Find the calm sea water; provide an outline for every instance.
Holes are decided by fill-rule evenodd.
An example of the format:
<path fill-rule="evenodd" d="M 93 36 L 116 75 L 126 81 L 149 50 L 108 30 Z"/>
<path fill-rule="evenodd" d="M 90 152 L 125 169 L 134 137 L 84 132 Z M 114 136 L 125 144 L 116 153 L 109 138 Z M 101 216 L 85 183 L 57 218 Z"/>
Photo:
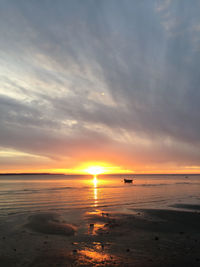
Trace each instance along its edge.
<path fill-rule="evenodd" d="M 25 175 L 21 176 L 17 175 L 0 176 L 0 215 L 5 216 L 9 214 L 44 211 L 56 211 L 77 209 L 100 208 L 122 212 L 130 212 L 135 208 L 171 208 L 175 204 L 200 204 L 200 175 L 136 175 L 128 177 L 134 179 L 133 184 L 124 184 L 123 181 L 124 176 L 120 175 L 106 176 L 101 176 L 97 177 L 97 184 L 94 183 L 92 176 L 85 176 L 45 175 Z"/>

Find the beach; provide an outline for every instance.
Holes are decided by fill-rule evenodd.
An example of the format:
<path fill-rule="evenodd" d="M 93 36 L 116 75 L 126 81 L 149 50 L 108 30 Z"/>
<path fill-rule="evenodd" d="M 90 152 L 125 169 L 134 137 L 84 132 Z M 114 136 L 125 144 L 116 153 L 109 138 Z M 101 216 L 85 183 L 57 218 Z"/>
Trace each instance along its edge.
<path fill-rule="evenodd" d="M 42 0 L 0 0 L 0 267 L 156 267 L 200 267 L 200 62 L 200 0 L 76 0 Z"/>
<path fill-rule="evenodd" d="M 135 185 L 124 185 L 120 177 L 110 177 L 110 183 L 99 183 L 94 189 L 91 184 L 86 185 L 80 181 L 90 180 L 78 177 L 77 189 L 69 189 L 70 179 L 60 178 L 63 184 L 52 182 L 56 178 L 46 178 L 45 182 L 40 180 L 40 186 L 38 187 L 39 181 L 29 177 L 29 181 L 10 178 L 9 182 L 1 180 L 0 255 L 1 266 L 134 266 L 138 267 L 149 266 L 200 266 L 200 236 L 199 227 L 200 223 L 199 182 L 199 176 L 192 176 L 187 179 L 183 176 L 179 177 L 173 177 L 173 181 L 168 177 L 136 177 Z M 11 190 L 13 183 L 19 185 L 15 192 Z M 63 194 L 65 194 L 65 203 L 68 199 L 69 203 L 63 208 Z M 121 198 L 114 201 L 116 191 Z M 77 198 L 86 200 L 77 204 Z M 142 194 L 143 203 L 138 197 Z M 32 199 L 35 191 L 35 203 Z M 56 202 L 56 208 L 50 207 Z M 11 200 L 15 193 L 15 200 Z M 36 188 L 41 191 L 36 193 Z M 160 194 L 163 190 L 167 193 Z M 138 196 L 135 191 L 140 192 Z M 173 192 L 174 197 L 170 198 Z M 177 191 L 176 196 L 173 191 Z M 151 196 L 149 192 L 153 192 Z"/>

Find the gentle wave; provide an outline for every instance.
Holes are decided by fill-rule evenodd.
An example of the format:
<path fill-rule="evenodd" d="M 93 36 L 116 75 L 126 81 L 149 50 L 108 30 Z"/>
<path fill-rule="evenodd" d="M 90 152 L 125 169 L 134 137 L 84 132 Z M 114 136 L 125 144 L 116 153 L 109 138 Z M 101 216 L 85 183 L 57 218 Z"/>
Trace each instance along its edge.
<path fill-rule="evenodd" d="M 73 187 L 65 186 L 67 187 L 55 187 L 49 188 L 31 189 L 13 190 L 5 191 L 7 190 L 1 191 L 1 195 L 7 195 L 12 194 L 10 195 L 17 194 L 23 194 L 38 193 L 48 191 L 53 191 L 72 190 L 79 190 L 90 189 L 88 190 L 95 188 L 92 186 Z M 183 185 L 199 185 L 200 187 L 200 182 L 176 182 L 172 183 L 157 183 L 159 184 L 151 183 L 137 184 L 121 185 L 108 185 L 98 186 L 96 187 L 97 189 L 112 188 L 125 188 L 125 186 L 128 187 L 157 187 L 164 186 Z"/>
<path fill-rule="evenodd" d="M 90 208 L 103 208 L 107 209 L 110 207 L 117 209 L 118 207 L 125 210 L 129 209 L 147 207 L 159 208 L 160 206 L 169 207 L 176 203 L 182 202 L 199 204 L 200 198 L 200 178 L 199 180 L 195 177 L 187 180 L 183 177 L 179 177 L 173 180 L 173 179 L 164 178 L 154 179 L 150 176 L 141 179 L 135 178 L 132 184 L 124 184 L 120 176 L 116 179 L 108 179 L 100 180 L 95 188 L 92 183 L 88 183 L 82 179 L 73 181 L 71 180 L 56 180 L 54 181 L 45 179 L 44 183 L 41 181 L 37 182 L 27 178 L 26 182 L 13 180 L 9 179 L 9 181 L 1 181 L 0 192 L 0 216 L 7 214 L 52 210 L 62 210 Z"/>

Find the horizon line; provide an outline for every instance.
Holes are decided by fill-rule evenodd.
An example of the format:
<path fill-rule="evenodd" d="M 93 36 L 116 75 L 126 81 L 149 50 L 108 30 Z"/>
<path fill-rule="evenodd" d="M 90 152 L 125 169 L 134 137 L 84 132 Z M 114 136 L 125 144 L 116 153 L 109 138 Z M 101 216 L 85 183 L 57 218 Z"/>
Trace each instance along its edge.
<path fill-rule="evenodd" d="M 0 176 L 7 175 L 67 175 L 83 175 L 87 176 L 89 175 L 94 176 L 94 175 L 87 173 L 89 174 L 83 173 L 59 173 L 41 172 L 43 173 L 35 172 L 13 172 L 9 173 L 11 172 L 7 173 L 0 173 Z M 97 176 L 114 175 L 200 175 L 200 173 L 102 173 L 102 174 L 95 175 Z"/>

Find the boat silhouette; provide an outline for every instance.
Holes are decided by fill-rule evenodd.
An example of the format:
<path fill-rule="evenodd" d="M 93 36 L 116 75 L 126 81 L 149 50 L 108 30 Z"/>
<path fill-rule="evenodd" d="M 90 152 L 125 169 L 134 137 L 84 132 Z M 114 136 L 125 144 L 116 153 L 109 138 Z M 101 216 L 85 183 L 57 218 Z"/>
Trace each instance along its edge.
<path fill-rule="evenodd" d="M 124 178 L 124 183 L 132 183 L 133 179 L 128 179 Z"/>

